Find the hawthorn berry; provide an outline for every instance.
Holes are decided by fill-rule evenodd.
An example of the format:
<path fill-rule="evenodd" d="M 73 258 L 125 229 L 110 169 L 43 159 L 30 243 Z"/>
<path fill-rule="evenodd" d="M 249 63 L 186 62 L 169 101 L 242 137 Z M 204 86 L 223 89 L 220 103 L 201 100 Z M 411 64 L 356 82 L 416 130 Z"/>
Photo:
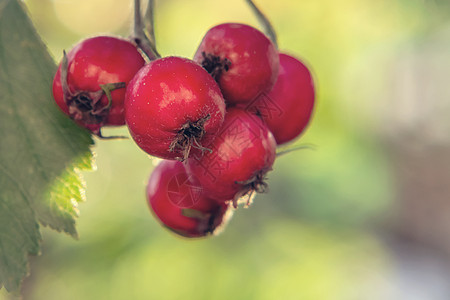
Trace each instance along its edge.
<path fill-rule="evenodd" d="M 292 56 L 280 52 L 280 68 L 278 78 L 276 83 L 272 90 L 267 94 L 262 94 L 254 101 L 249 104 L 246 110 L 261 117 L 273 134 L 278 145 L 291 141 L 302 133 L 308 124 L 312 114 L 315 98 L 315 93 L 313 80 L 310 72 L 306 66 L 299 60 Z"/>
<path fill-rule="evenodd" d="M 183 163 L 173 160 L 163 160 L 153 171 L 147 184 L 147 198 L 150 209 L 158 219 L 163 226 L 180 235 L 186 237 L 200 237 L 216 233 L 218 228 L 224 226 L 225 222 L 231 217 L 232 209 L 225 203 L 220 204 L 206 197 L 202 192 L 202 188 L 191 183 L 191 176 L 187 174 Z"/>
<path fill-rule="evenodd" d="M 187 158 L 191 152 L 199 154 L 203 152 L 213 140 L 223 123 L 225 112 L 225 102 L 217 84 L 209 74 L 197 63 L 189 59 L 178 57 L 166 57 L 153 61 L 141 68 L 129 84 L 126 95 L 125 108 L 126 123 L 133 138 L 139 147 L 149 154 L 162 158 L 183 160 Z"/>
<path fill-rule="evenodd" d="M 122 38 L 109 36 L 98 36 L 83 40 L 74 46 L 64 57 L 58 68 L 53 81 L 53 95 L 57 104 L 64 113 L 72 118 L 80 125 L 100 136 L 100 128 L 105 125 L 110 126 L 125 125 L 123 104 L 126 90 L 126 86 L 140 68 L 144 65 L 145 61 L 135 46 L 130 42 Z"/>
<path fill-rule="evenodd" d="M 275 83 L 278 74 L 279 62 L 278 52 L 274 44 L 260 31 L 250 26 L 237 23 L 224 23 L 210 29 L 205 35 L 194 56 L 194 60 L 201 64 L 215 79 L 218 83 L 226 100 L 230 103 L 248 102 L 256 98 L 260 93 L 270 91 Z"/>
<path fill-rule="evenodd" d="M 267 172 L 271 170 L 276 154 L 276 143 L 271 133 L 259 118 L 254 118 L 245 111 L 237 108 L 230 108 L 225 117 L 223 128 L 210 147 L 213 151 L 206 153 L 201 157 L 188 158 L 186 166 L 188 173 L 192 175 L 192 180 L 203 188 L 205 195 L 220 202 L 224 202 L 231 199 L 236 207 L 238 198 L 244 195 L 249 195 L 254 191 L 263 193 L 267 185 L 264 181 Z"/>

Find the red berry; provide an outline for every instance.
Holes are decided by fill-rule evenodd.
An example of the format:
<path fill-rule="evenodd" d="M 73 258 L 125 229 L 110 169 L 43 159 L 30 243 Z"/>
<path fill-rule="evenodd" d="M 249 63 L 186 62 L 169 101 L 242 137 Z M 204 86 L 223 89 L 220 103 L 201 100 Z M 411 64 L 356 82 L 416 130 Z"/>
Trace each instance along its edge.
<path fill-rule="evenodd" d="M 277 81 L 274 87 L 270 93 L 261 95 L 246 108 L 250 112 L 255 113 L 261 117 L 273 134 L 278 144 L 282 144 L 292 140 L 301 134 L 306 127 L 311 117 L 314 105 L 315 96 L 314 85 L 311 74 L 308 69 L 302 62 L 291 56 L 280 53 L 280 69 Z"/>
<path fill-rule="evenodd" d="M 226 113 L 223 129 L 218 135 L 211 146 L 212 151 L 199 158 L 194 157 L 187 160 L 187 169 L 189 174 L 191 174 L 198 184 L 202 186 L 206 195 L 220 202 L 226 201 L 230 199 L 237 200 L 241 195 L 249 194 L 254 191 L 262 192 L 266 186 L 264 181 L 266 173 L 271 169 L 275 159 L 276 153 L 276 143 L 272 135 L 260 119 L 251 117 L 246 111 L 236 108 L 232 108 Z"/>
<path fill-rule="evenodd" d="M 199 237 L 214 233 L 218 227 L 224 225 L 225 221 L 231 216 L 231 209 L 225 204 L 219 204 L 212 200 L 205 197 L 201 188 L 192 184 L 183 164 L 178 161 L 174 161 L 164 160 L 153 171 L 148 182 L 147 189 L 147 197 L 150 208 L 157 218 L 160 220 L 161 224 L 174 232 L 185 237 Z"/>
<path fill-rule="evenodd" d="M 225 102 L 217 84 L 203 68 L 192 60 L 178 57 L 167 57 L 150 62 L 140 70 L 130 83 L 127 91 L 125 105 L 126 122 L 130 132 L 137 145 L 149 154 L 166 159 L 177 159 L 182 160 L 188 157 L 192 146 L 194 152 L 200 153 L 211 143 L 223 122 L 225 111 Z"/>
<path fill-rule="evenodd" d="M 123 85 L 128 83 L 136 73 L 145 63 L 143 58 L 135 46 L 128 41 L 118 37 L 98 36 L 81 41 L 67 53 L 67 70 L 62 69 L 62 63 L 60 64 L 53 81 L 53 95 L 56 102 L 63 112 L 68 115 L 80 125 L 89 129 L 95 134 L 100 135 L 100 128 L 105 125 L 125 125 L 123 105 L 126 89 Z M 100 85 L 117 84 L 122 87 L 111 91 L 111 103 Z M 66 84 L 61 83 L 61 74 L 65 71 L 67 75 Z"/>
<path fill-rule="evenodd" d="M 200 63 L 216 80 L 219 84 L 225 99 L 230 103 L 247 102 L 253 100 L 262 92 L 266 92 L 270 91 L 274 84 L 278 75 L 279 61 L 278 54 L 275 45 L 262 33 L 256 29 L 248 25 L 233 23 L 226 23 L 214 27 L 209 30 L 204 37 L 193 59 Z"/>

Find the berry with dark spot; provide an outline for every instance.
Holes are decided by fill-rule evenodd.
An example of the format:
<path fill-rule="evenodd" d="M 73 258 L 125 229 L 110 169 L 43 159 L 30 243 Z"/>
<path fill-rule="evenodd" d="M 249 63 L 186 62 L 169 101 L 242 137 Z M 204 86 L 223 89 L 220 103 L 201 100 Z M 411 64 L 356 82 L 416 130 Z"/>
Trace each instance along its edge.
<path fill-rule="evenodd" d="M 100 130 L 101 126 L 116 126 L 125 124 L 124 115 L 124 102 L 126 86 L 140 68 L 144 65 L 145 61 L 135 46 L 130 42 L 122 38 L 109 36 L 99 36 L 83 40 L 77 44 L 65 55 L 55 75 L 53 82 L 53 95 L 56 102 L 63 112 L 68 115 L 80 125 L 101 137 Z"/>
<path fill-rule="evenodd" d="M 247 25 L 235 23 L 225 23 L 212 28 L 207 32 L 202 41 L 194 56 L 194 60 L 201 64 L 215 79 L 218 83 L 222 91 L 224 97 L 228 103 L 238 103 L 251 101 L 257 97 L 260 93 L 270 91 L 275 83 L 278 74 L 279 62 L 278 52 L 275 46 L 263 33 L 252 27 Z"/>

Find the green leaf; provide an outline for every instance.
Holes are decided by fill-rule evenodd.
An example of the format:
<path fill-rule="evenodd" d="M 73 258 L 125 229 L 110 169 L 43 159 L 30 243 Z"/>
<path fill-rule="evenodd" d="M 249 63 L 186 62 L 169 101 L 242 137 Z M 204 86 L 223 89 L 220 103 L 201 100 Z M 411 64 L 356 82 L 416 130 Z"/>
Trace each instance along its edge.
<path fill-rule="evenodd" d="M 0 0 L 0 287 L 5 286 L 8 291 L 18 292 L 22 278 L 28 274 L 28 255 L 38 255 L 40 238 L 39 223 L 59 231 L 63 231 L 77 238 L 75 219 L 78 214 L 77 204 L 84 199 L 84 185 L 79 171 L 93 168 L 92 155 L 90 148 L 93 143 L 90 133 L 79 127 L 59 111 L 51 96 L 51 85 L 56 66 L 27 16 L 23 4 L 18 0 Z"/>

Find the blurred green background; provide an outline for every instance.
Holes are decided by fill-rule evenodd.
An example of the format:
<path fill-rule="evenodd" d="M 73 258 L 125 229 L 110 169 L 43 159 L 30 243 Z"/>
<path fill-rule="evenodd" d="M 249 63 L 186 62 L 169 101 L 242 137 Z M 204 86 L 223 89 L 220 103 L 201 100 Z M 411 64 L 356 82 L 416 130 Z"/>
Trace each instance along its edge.
<path fill-rule="evenodd" d="M 450 77 L 450 2 L 443 0 L 282 0 L 278 1 L 256 0 L 261 9 L 269 16 L 278 34 L 280 48 L 304 60 L 312 69 L 317 86 L 317 104 L 314 117 L 307 132 L 294 144 L 314 144 L 316 150 L 302 150 L 279 158 L 269 176 L 270 192 L 257 197 L 250 209 L 238 208 L 225 233 L 208 239 L 190 240 L 178 238 L 160 226 L 147 209 L 143 189 L 155 162 L 136 147 L 131 140 L 96 141 L 97 172 L 85 173 L 87 202 L 81 205 L 78 226 L 80 237 L 78 241 L 44 228 L 43 233 L 42 255 L 31 260 L 31 275 L 23 285 L 24 299 L 375 299 L 450 299 L 450 190 L 450 110 L 448 85 Z M 128 36 L 132 13 L 131 0 L 26 0 L 33 21 L 56 61 L 60 60 L 62 52 L 82 38 L 103 33 Z M 164 55 L 192 56 L 206 30 L 217 23 L 232 21 L 259 26 L 244 0 L 156 0 L 156 35 L 159 51 Z M 125 128 L 105 130 L 105 135 L 128 134 Z M 2 289 L 0 299 L 8 297 Z"/>

